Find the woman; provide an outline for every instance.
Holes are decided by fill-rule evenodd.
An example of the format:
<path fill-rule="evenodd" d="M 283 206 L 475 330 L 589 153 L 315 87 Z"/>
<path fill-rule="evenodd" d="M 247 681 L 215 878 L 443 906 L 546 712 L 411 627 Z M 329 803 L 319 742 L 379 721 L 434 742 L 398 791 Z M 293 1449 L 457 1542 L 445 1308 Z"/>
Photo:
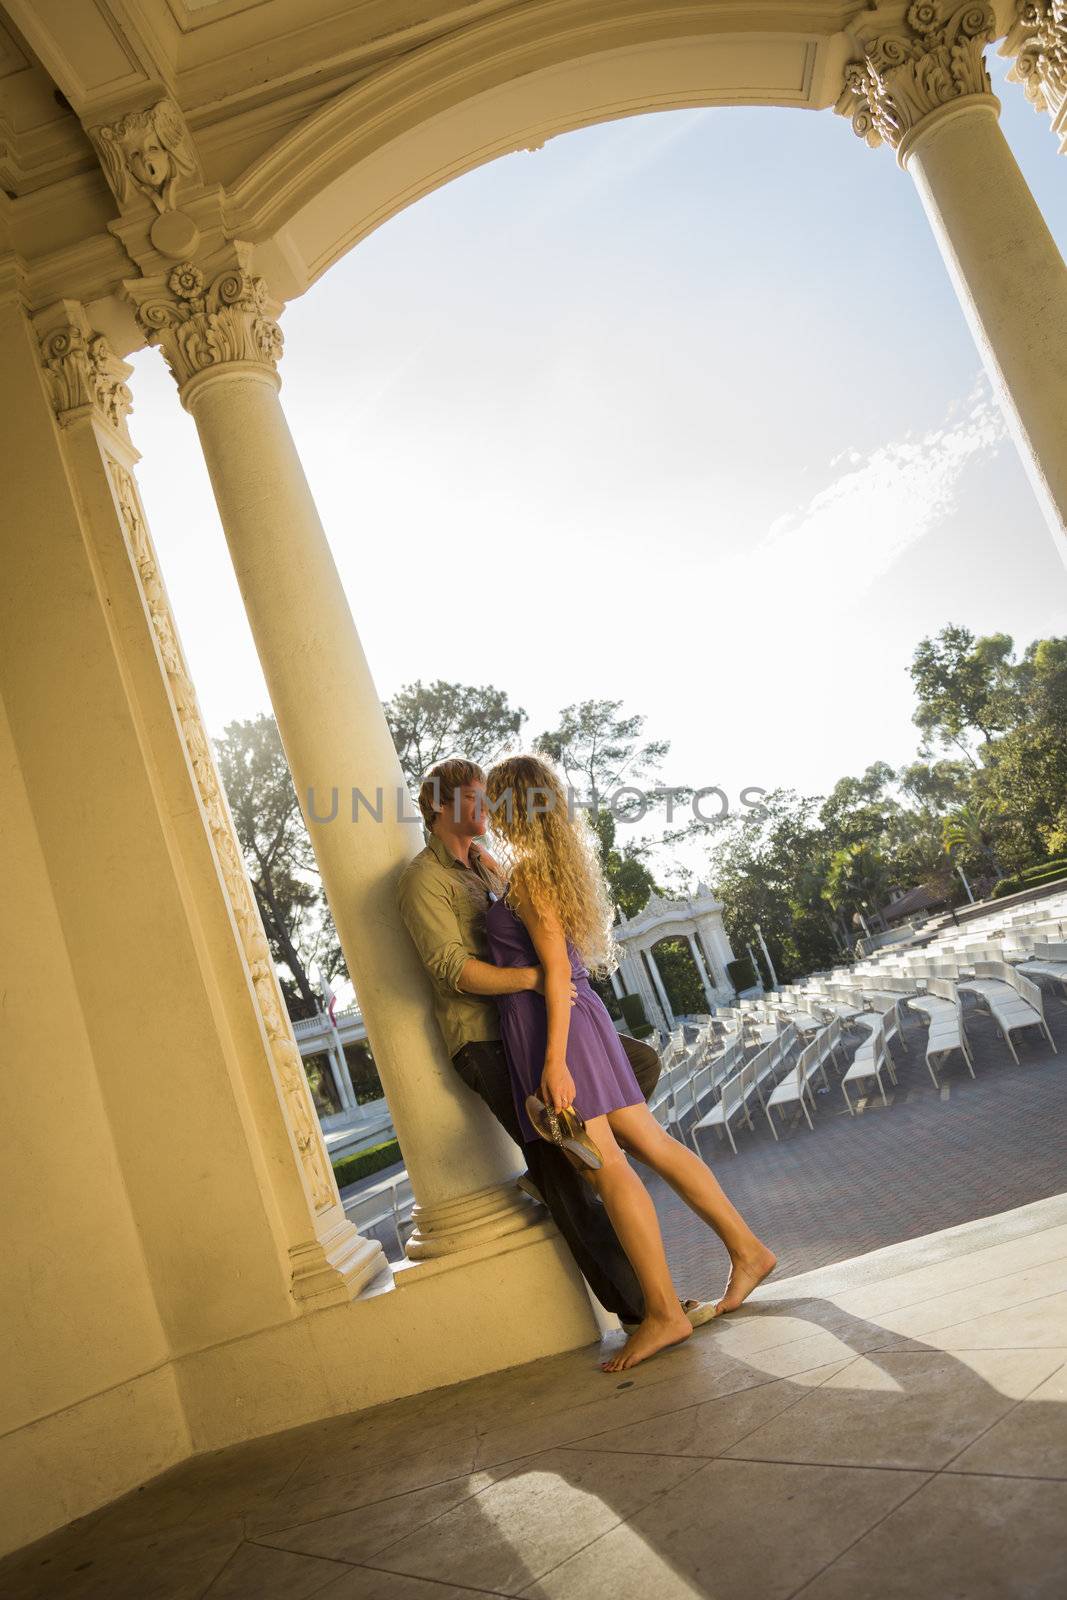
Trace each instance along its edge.
<path fill-rule="evenodd" d="M 486 922 L 490 959 L 498 965 L 542 965 L 545 995 L 529 992 L 498 997 L 501 1026 L 521 1128 L 530 1141 L 539 1136 L 525 1105 L 530 1094 L 556 1112 L 574 1107 L 603 1161 L 587 1169 L 637 1275 L 645 1299 L 645 1317 L 621 1351 L 601 1366 L 619 1372 L 688 1337 L 692 1329 L 673 1286 L 653 1201 L 623 1151 L 655 1170 L 720 1237 L 732 1262 L 726 1288 L 716 1312 L 734 1311 L 775 1266 L 776 1257 L 749 1229 L 702 1160 L 659 1127 L 648 1109 L 606 1008 L 589 982 L 589 971 L 606 971 L 613 960 L 612 913 L 592 833 L 582 813 L 571 817 L 565 791 L 554 769 L 537 756 L 521 755 L 501 760 L 487 774 L 486 790 L 510 881 L 506 895 L 489 906 Z M 572 981 L 578 996 L 571 1005 Z"/>

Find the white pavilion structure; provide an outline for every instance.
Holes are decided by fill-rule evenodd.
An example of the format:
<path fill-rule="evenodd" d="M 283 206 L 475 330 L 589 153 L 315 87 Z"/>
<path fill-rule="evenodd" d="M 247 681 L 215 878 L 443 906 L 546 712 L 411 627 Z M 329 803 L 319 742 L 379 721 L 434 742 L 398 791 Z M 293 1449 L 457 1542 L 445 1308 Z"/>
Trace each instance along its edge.
<path fill-rule="evenodd" d="M 473 166 L 596 121 L 662 109 L 737 104 L 791 106 L 831 118 L 914 185 L 1053 536 L 1067 552 L 1067 270 L 1000 128 L 984 55 L 1006 50 L 1019 84 L 1062 141 L 1067 133 L 1067 19 L 1062 0 L 970 4 L 690 0 L 88 0 L 0 0 L 0 419 L 4 446 L 0 655 L 0 877 L 5 889 L 2 948 L 4 1390 L 0 1444 L 0 1553 L 31 1541 L 193 1455 L 584 1344 L 596 1333 L 589 1299 L 546 1215 L 516 1188 L 519 1154 L 454 1074 L 434 1030 L 425 979 L 394 907 L 394 881 L 419 842 L 389 809 L 376 827 L 349 822 L 347 796 L 399 790 L 402 771 L 281 401 L 284 308 L 390 216 Z M 309 831 L 416 1197 L 415 1228 L 398 1269 L 345 1218 L 138 490 L 129 354 L 155 346 L 197 431 L 297 793 L 341 796 L 333 822 L 308 817 Z M 716 995 L 728 952 L 698 897 L 677 921 Z M 630 961 L 645 962 L 653 927 L 632 931 Z"/>
<path fill-rule="evenodd" d="M 733 999 L 735 991 L 726 966 L 735 958 L 722 919 L 722 905 L 702 881 L 692 896 L 669 898 L 654 893 L 638 914 L 615 925 L 614 935 L 620 950 L 619 968 L 612 976 L 612 986 L 618 998 L 626 994 L 639 994 L 649 1021 L 670 1031 L 675 1027 L 677 1020 L 668 991 L 655 960 L 655 946 L 666 938 L 685 940 L 705 995 L 709 1012 Z"/>

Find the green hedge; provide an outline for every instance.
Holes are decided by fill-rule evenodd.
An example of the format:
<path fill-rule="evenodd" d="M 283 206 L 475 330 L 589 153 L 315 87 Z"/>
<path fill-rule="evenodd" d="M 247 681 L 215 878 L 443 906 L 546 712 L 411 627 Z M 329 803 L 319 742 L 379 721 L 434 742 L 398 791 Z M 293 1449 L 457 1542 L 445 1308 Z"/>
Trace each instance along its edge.
<path fill-rule="evenodd" d="M 1033 889 L 1067 875 L 1067 861 L 1060 861 L 1029 869 L 1015 876 L 999 880 L 995 885 L 992 892 L 992 898 L 1000 898 Z"/>
<path fill-rule="evenodd" d="M 758 975 L 754 972 L 752 963 L 746 954 L 732 961 L 727 964 L 727 972 L 731 982 L 736 990 L 740 992 L 756 986 L 759 981 Z"/>
<path fill-rule="evenodd" d="M 343 1157 L 333 1163 L 333 1170 L 339 1188 L 343 1188 L 363 1178 L 378 1172 L 402 1159 L 399 1142 L 395 1139 Z"/>
<path fill-rule="evenodd" d="M 1054 870 L 1060 875 L 1067 875 L 1067 857 L 1052 859 L 1023 870 L 1019 875 L 1023 879 L 1028 881 L 1034 878 L 1044 879 Z"/>
<path fill-rule="evenodd" d="M 627 994 L 620 997 L 619 1004 L 627 1031 L 632 1037 L 643 1038 L 653 1031 L 647 1017 L 641 996 L 636 994 Z"/>

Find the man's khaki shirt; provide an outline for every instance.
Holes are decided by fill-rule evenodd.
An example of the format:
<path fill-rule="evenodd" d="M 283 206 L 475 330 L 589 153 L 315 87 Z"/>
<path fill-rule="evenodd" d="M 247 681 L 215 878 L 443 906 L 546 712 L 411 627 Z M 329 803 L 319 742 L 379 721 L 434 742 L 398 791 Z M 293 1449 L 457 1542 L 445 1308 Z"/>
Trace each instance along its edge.
<path fill-rule="evenodd" d="M 467 1043 L 500 1038 L 496 1003 L 492 997 L 466 993 L 458 987 L 459 976 L 468 959 L 489 960 L 484 916 L 490 902 L 505 891 L 506 883 L 481 859 L 477 844 L 472 845 L 470 867 L 457 860 L 437 834 L 430 833 L 427 845 L 402 871 L 397 890 L 400 913 L 431 979 L 435 1015 L 451 1057 Z"/>

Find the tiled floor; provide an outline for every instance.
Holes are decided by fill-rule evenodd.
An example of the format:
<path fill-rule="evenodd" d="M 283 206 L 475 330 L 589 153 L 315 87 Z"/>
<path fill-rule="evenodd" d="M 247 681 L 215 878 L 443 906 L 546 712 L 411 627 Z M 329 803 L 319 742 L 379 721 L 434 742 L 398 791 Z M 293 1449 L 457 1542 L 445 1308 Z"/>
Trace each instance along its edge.
<path fill-rule="evenodd" d="M 848 1116 L 836 1073 L 830 1073 L 830 1091 L 818 1093 L 814 1132 L 808 1129 L 798 1111 L 776 1145 L 758 1103 L 753 1110 L 754 1133 L 742 1125 L 736 1133 L 737 1157 L 711 1133 L 702 1136 L 701 1148 L 730 1197 L 779 1257 L 779 1276 L 792 1275 L 1067 1190 L 1067 1006 L 1048 996 L 1044 1005 L 1060 1054 L 1034 1029 L 1016 1038 L 1021 1064 L 1017 1068 L 989 1016 L 967 1002 L 966 1025 L 975 1060 L 976 1080 L 970 1078 L 957 1053 L 940 1069 L 941 1087 L 935 1089 L 925 1065 L 925 1030 L 910 1012 L 904 1034 L 909 1050 L 891 1045 L 898 1078 L 896 1090 L 887 1082 L 888 1110 L 874 1089 L 857 1117 Z M 706 1297 L 721 1292 L 724 1258 L 715 1240 L 664 1184 L 651 1180 L 675 1279 L 685 1294 Z"/>
<path fill-rule="evenodd" d="M 489 1594 L 556 1600 L 787 1600 L 1042 1600 L 1067 1591 L 1067 1205 L 1067 1195 L 763 1287 L 744 1311 L 701 1328 L 685 1345 L 625 1375 L 603 1375 L 594 1347 L 192 1461 L 0 1566 L 3 1600 L 469 1600 Z"/>

